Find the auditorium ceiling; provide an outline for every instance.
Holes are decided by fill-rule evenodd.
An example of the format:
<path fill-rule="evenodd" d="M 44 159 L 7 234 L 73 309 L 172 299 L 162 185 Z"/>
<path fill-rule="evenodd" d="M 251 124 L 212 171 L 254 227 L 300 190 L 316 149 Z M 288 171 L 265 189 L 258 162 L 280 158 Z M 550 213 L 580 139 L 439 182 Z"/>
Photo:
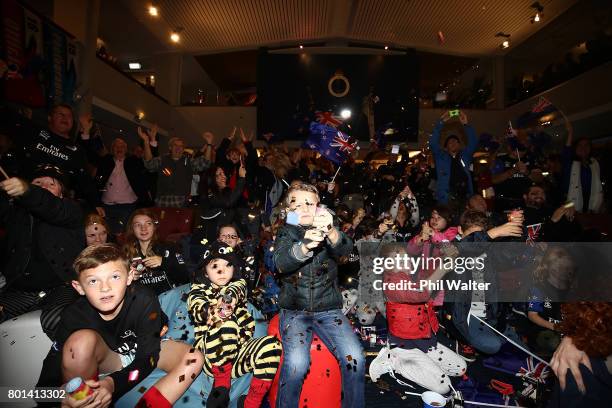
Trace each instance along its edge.
<path fill-rule="evenodd" d="M 506 52 L 499 48 L 503 38 L 495 36 L 499 33 L 510 34 L 511 49 L 535 33 L 577 2 L 576 0 L 539 0 L 544 9 L 539 23 L 530 23 L 535 13 L 532 0 L 281 0 L 157 0 L 153 2 L 160 12 L 157 18 L 147 14 L 148 0 L 121 0 L 131 12 L 162 43 L 169 43 L 169 32 L 179 29 L 182 38 L 177 46 L 181 51 L 196 54 L 208 54 L 257 48 L 261 46 L 280 47 L 324 41 L 360 41 L 395 48 L 413 47 L 418 50 L 445 54 L 476 57 Z"/>

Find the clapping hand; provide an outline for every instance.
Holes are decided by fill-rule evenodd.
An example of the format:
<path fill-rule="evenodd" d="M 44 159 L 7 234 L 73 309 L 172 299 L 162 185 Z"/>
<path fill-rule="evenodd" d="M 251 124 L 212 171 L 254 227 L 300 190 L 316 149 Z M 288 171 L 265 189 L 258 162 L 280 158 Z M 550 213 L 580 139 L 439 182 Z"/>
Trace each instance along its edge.
<path fill-rule="evenodd" d="M 244 165 L 244 161 L 242 155 L 240 157 L 240 166 L 238 171 L 238 175 L 240 178 L 244 178 L 246 175 L 246 169 Z"/>
<path fill-rule="evenodd" d="M 207 131 L 202 134 L 202 138 L 203 138 L 207 145 L 212 144 L 213 139 L 214 137 L 213 133 Z"/>

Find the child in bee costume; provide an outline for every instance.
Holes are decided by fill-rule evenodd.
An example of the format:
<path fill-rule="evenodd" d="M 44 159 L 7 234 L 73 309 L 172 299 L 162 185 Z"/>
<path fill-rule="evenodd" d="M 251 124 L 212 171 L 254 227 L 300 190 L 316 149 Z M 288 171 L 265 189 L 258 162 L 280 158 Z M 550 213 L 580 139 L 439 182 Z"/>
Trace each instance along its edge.
<path fill-rule="evenodd" d="M 214 378 L 213 389 L 207 401 L 207 407 L 226 407 L 229 403 L 229 394 L 231 378 L 238 378 L 251 371 L 253 375 L 248 394 L 239 400 L 238 407 L 258 408 L 270 387 L 279 366 L 282 348 L 279 340 L 271 336 L 253 338 L 255 323 L 246 306 L 247 284 L 240 274 L 240 261 L 230 246 L 218 240 L 210 245 L 203 255 L 199 267 L 200 272 L 196 278 L 200 282 L 192 284 L 187 301 L 188 310 L 194 322 L 195 348 L 202 351 L 205 357 L 203 369 L 206 374 Z"/>

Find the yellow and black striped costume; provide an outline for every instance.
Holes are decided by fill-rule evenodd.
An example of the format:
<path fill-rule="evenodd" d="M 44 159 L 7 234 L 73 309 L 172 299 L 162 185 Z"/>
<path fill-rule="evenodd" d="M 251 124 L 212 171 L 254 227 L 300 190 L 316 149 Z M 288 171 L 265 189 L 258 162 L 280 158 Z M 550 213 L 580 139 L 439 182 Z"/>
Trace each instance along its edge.
<path fill-rule="evenodd" d="M 259 338 L 253 338 L 255 323 L 253 318 L 246 308 L 246 282 L 243 278 L 219 289 L 213 288 L 210 283 L 198 284 L 192 284 L 187 301 L 187 306 L 194 323 L 195 347 L 203 352 L 205 359 L 203 370 L 207 375 L 212 376 L 212 365 L 222 366 L 229 362 L 233 362 L 232 371 L 232 378 L 237 378 L 252 371 L 254 376 L 263 380 L 273 380 L 279 365 L 282 347 L 280 341 L 272 336 L 266 336 Z M 208 314 L 217 304 L 220 298 L 226 294 L 230 294 L 237 302 L 233 315 L 225 321 L 220 320 L 215 314 L 212 319 L 213 323 L 209 328 L 208 321 Z"/>

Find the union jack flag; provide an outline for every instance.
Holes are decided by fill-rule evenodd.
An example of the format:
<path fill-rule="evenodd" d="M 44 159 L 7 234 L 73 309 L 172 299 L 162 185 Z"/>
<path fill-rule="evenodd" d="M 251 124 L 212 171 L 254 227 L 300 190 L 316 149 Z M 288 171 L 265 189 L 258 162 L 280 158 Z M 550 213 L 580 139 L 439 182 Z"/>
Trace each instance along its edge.
<path fill-rule="evenodd" d="M 531 112 L 534 113 L 540 113 L 553 107 L 552 103 L 545 98 L 544 97 L 540 97 L 539 101 L 534 106 Z"/>
<path fill-rule="evenodd" d="M 350 137 L 339 131 L 332 141 L 329 146 L 338 148 L 340 152 L 346 152 L 350 154 L 357 146 L 357 142 L 350 143 L 349 141 Z"/>
<path fill-rule="evenodd" d="M 537 224 L 533 224 L 526 227 L 528 235 L 527 241 L 528 243 L 532 243 L 538 239 L 539 238 L 539 234 L 542 226 L 542 222 Z"/>
<path fill-rule="evenodd" d="M 316 111 L 315 114 L 316 121 L 321 124 L 331 126 L 336 128 L 342 124 L 343 122 L 339 116 L 335 115 L 330 111 Z"/>

